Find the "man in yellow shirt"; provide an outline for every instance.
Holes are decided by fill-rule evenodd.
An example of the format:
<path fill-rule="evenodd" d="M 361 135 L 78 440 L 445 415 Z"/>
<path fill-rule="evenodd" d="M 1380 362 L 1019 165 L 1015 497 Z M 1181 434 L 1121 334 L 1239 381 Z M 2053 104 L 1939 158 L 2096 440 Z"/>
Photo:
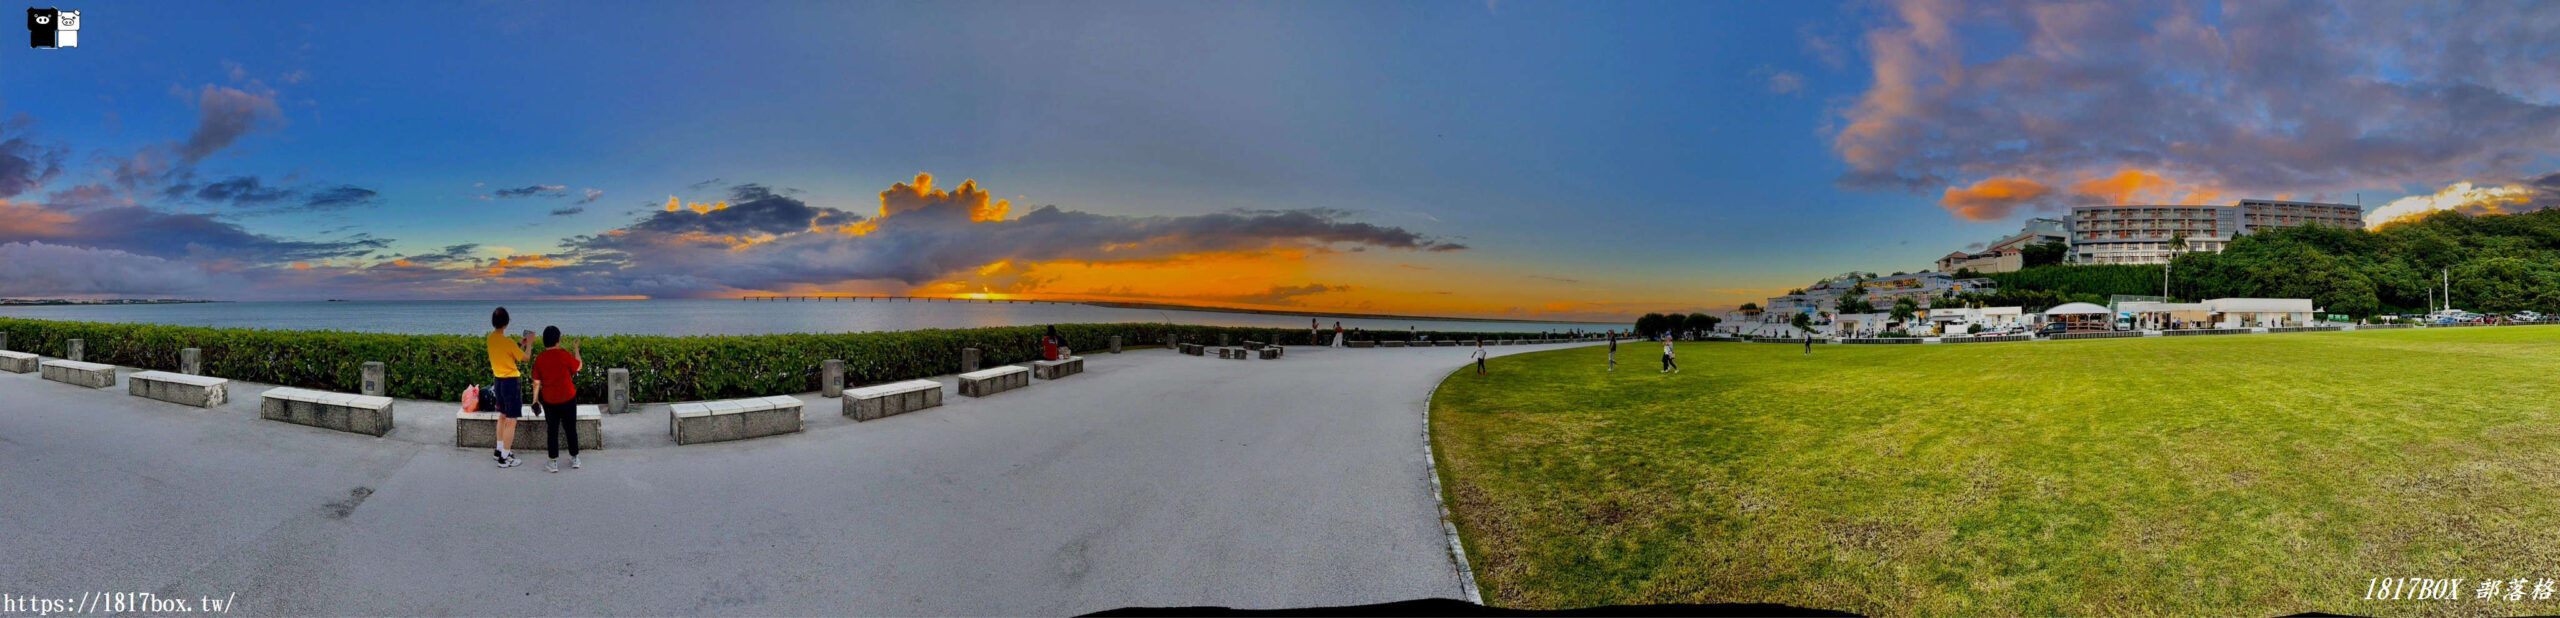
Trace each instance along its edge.
<path fill-rule="evenodd" d="M 492 394 L 483 398 L 502 416 L 497 422 L 495 456 L 501 469 L 522 464 L 512 453 L 511 445 L 515 435 L 516 424 L 523 407 L 520 365 L 530 357 L 533 335 L 530 330 L 525 331 L 522 342 L 512 341 L 504 332 L 510 320 L 507 310 L 500 306 L 492 314 L 493 330 L 485 336 L 489 360 L 495 381 Z"/>

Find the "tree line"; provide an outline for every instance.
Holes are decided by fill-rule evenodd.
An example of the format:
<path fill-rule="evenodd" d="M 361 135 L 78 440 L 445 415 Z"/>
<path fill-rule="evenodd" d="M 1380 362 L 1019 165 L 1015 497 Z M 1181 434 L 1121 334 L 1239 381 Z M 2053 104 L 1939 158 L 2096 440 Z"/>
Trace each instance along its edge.
<path fill-rule="evenodd" d="M 2449 210 L 2372 230 L 2313 225 L 2267 229 L 2234 238 L 2221 253 L 2199 252 L 2180 254 L 2165 270 L 2159 265 L 2042 265 L 2011 272 L 1982 274 L 1999 284 L 1996 293 L 1958 295 L 1947 300 L 1970 306 L 2020 306 L 2032 312 L 2067 302 L 2105 303 L 2110 295 L 2161 295 L 2165 275 L 2168 295 L 2183 302 L 2215 298 L 2309 298 L 2325 312 L 2356 317 L 2396 313 L 2422 313 L 2446 304 L 2445 284 L 2449 277 L 2451 307 L 2499 313 L 2527 310 L 2560 313 L 2560 211 L 2544 210 L 2518 214 L 2467 215 Z"/>

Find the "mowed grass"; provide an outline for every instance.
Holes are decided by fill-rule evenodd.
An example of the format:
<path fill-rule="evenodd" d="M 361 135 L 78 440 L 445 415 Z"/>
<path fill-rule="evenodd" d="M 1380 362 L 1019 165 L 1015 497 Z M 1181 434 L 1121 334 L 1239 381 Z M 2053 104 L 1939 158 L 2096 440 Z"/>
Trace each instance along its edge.
<path fill-rule="evenodd" d="M 1682 343 L 1683 374 L 1658 374 L 1659 343 L 1624 345 L 1620 371 L 1606 374 L 1601 347 L 1494 358 L 1490 377 L 1453 372 L 1431 401 L 1431 433 L 1448 500 L 1488 604 L 1541 608 L 1660 602 L 1769 602 L 1888 615 L 2265 615 L 2318 610 L 2352 614 L 2459 615 L 2560 613 L 2560 599 L 2474 601 L 2478 580 L 2560 577 L 2560 326 L 2511 327 L 1955 345 L 1815 345 Z M 2363 601 L 2374 577 L 2465 578 L 2458 602 Z"/>

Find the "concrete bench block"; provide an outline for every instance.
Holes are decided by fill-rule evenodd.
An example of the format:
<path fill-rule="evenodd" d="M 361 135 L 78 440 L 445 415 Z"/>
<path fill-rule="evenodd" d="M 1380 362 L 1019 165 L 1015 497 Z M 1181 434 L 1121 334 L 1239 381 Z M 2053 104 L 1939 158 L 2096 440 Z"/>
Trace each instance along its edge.
<path fill-rule="evenodd" d="M 1261 359 L 1268 360 L 1277 360 L 1280 356 L 1280 349 L 1273 347 L 1266 347 L 1256 351 Z"/>
<path fill-rule="evenodd" d="M 843 414 L 859 421 L 873 420 L 939 406 L 943 404 L 943 386 L 934 380 L 910 380 L 847 390 L 842 402 Z"/>
<path fill-rule="evenodd" d="M 1379 344 L 1375 341 L 1349 341 L 1345 344 L 1347 348 L 1375 348 Z"/>
<path fill-rule="evenodd" d="M 843 360 L 829 359 L 822 361 L 822 371 L 820 392 L 822 397 L 831 398 L 841 397 L 844 383 L 844 364 Z"/>
<path fill-rule="evenodd" d="M 1205 353 L 1205 348 L 1202 344 L 1190 343 L 1179 344 L 1179 349 L 1182 354 L 1197 356 L 1203 356 Z"/>
<path fill-rule="evenodd" d="M 205 408 L 217 407 L 227 403 L 227 379 L 154 371 L 145 371 L 131 374 L 127 380 L 129 395 Z"/>
<path fill-rule="evenodd" d="M 1243 347 L 1248 350 L 1258 351 L 1269 345 L 1264 342 L 1247 340 L 1243 342 Z"/>
<path fill-rule="evenodd" d="M 37 372 L 41 359 L 35 354 L 20 352 L 0 351 L 0 370 L 15 373 L 32 373 Z"/>
<path fill-rule="evenodd" d="M 984 397 L 1005 391 L 1029 386 L 1031 371 L 1021 366 L 1005 366 L 980 371 L 961 374 L 959 378 L 960 394 L 973 397 Z"/>
<path fill-rule="evenodd" d="M 42 361 L 40 368 L 43 379 L 92 388 L 107 388 L 113 386 L 116 381 L 116 368 L 111 365 L 66 360 Z"/>
<path fill-rule="evenodd" d="M 493 448 L 496 440 L 496 429 L 500 413 L 491 412 L 458 412 L 454 441 L 457 447 L 476 448 Z M 532 406 L 528 405 L 520 413 L 513 442 L 508 447 L 513 450 L 540 451 L 548 448 L 548 419 L 532 415 Z M 582 451 L 604 449 L 601 429 L 602 407 L 597 405 L 579 405 L 576 411 L 577 448 Z"/>
<path fill-rule="evenodd" d="M 1057 361 L 1034 361 L 1033 366 L 1033 372 L 1036 377 L 1043 380 L 1053 380 L 1081 373 L 1083 369 L 1083 359 L 1079 356 L 1069 356 Z"/>
<path fill-rule="evenodd" d="M 261 417 L 270 420 L 376 436 L 385 435 L 393 427 L 394 411 L 393 400 L 387 397 L 346 394 L 286 387 L 268 389 L 261 396 Z"/>
<path fill-rule="evenodd" d="M 802 430 L 802 403 L 795 398 L 784 396 L 767 397 L 678 404 L 671 407 L 670 420 L 671 433 L 679 445 L 738 440 L 797 432 Z"/>

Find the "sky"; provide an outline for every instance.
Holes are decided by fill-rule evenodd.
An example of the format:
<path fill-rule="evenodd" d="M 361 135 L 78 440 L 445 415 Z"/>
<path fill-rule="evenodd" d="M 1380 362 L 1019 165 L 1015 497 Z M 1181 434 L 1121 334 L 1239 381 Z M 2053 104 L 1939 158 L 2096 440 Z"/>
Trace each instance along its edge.
<path fill-rule="evenodd" d="M 178 297 L 232 300 L 732 297 L 765 294 L 969 295 L 1537 319 L 1620 319 L 1643 312 L 1726 309 L 1845 271 L 1915 271 L 2083 203 L 2228 203 L 2254 196 L 2362 204 L 2375 224 L 2435 210 L 2513 212 L 2560 205 L 2560 3 L 1863 1 L 1855 2 L 834 2 L 134 3 L 81 4 L 79 48 L 0 50 L 0 297 Z"/>

